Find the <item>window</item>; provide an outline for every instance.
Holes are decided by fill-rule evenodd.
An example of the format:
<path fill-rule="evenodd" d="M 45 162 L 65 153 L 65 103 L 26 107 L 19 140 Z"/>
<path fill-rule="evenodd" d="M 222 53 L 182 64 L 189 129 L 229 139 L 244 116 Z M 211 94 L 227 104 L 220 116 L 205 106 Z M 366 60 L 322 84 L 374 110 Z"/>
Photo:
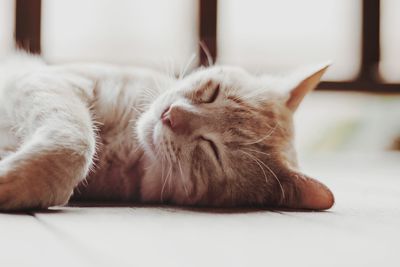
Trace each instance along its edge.
<path fill-rule="evenodd" d="M 13 34 L 14 32 L 14 14 L 15 4 L 13 0 L 2 0 L 0 3 L 0 58 L 4 57 L 8 53 L 11 51 L 14 46 Z"/>
<path fill-rule="evenodd" d="M 42 55 L 51 62 L 59 62 L 79 60 L 112 62 L 156 66 L 163 68 L 175 65 L 175 68 L 186 63 L 193 53 L 197 53 L 198 39 L 197 24 L 198 18 L 197 1 L 193 0 L 117 0 L 60 0 L 42 0 Z"/>
<path fill-rule="evenodd" d="M 101 61 L 149 66 L 172 70 L 177 74 L 193 54 L 200 54 L 199 65 L 207 62 L 205 55 L 199 48 L 199 43 L 203 43 L 209 48 L 210 56 L 219 63 L 240 65 L 254 72 L 279 72 L 289 70 L 301 65 L 330 60 L 334 63 L 318 88 L 322 89 L 400 92 L 400 2 L 395 0 L 250 0 L 69 0 L 1 0 L 0 32 L 5 41 L 0 44 L 0 55 L 12 46 L 10 22 L 13 15 L 9 11 L 16 1 L 16 43 L 33 52 L 40 52 L 49 62 L 82 61 Z"/>
<path fill-rule="evenodd" d="M 381 56 L 380 73 L 384 80 L 388 82 L 394 83 L 395 82 L 400 83 L 400 1 L 396 0 L 381 0 Z"/>
<path fill-rule="evenodd" d="M 246 1 L 238 0 L 219 0 L 218 35 L 218 58 L 221 63 L 240 65 L 256 71 L 271 72 L 288 69 L 312 63 L 319 63 L 330 60 L 334 63 L 324 77 L 328 80 L 335 81 L 352 80 L 356 78 L 360 69 L 361 53 L 361 0 L 303 0 L 299 1 L 285 0 L 250 0 Z"/>

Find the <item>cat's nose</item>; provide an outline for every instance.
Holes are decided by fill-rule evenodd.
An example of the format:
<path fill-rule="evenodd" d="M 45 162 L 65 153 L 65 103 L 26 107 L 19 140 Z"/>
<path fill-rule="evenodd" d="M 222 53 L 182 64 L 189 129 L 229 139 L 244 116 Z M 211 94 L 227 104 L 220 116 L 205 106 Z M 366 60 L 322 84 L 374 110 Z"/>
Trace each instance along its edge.
<path fill-rule="evenodd" d="M 168 108 L 164 110 L 161 116 L 161 120 L 163 124 L 167 126 L 172 128 L 172 125 L 170 117 L 170 111 L 171 107 L 168 107 Z"/>
<path fill-rule="evenodd" d="M 173 131 L 177 133 L 183 133 L 187 131 L 188 129 L 188 117 L 184 109 L 180 107 L 176 106 L 170 106 L 162 113 L 161 118 L 162 123 Z"/>

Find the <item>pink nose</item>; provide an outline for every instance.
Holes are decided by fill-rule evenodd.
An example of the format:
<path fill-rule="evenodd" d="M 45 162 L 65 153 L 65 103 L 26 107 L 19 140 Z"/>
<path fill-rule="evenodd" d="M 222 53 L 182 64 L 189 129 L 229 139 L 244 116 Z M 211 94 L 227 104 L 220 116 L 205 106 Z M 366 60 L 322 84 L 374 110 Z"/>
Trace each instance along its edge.
<path fill-rule="evenodd" d="M 161 119 L 164 125 L 165 125 L 172 128 L 172 123 L 170 114 L 170 110 L 171 108 L 169 107 L 165 110 L 164 111 L 161 116 Z"/>
<path fill-rule="evenodd" d="M 187 124 L 188 120 L 185 110 L 179 107 L 174 106 L 170 106 L 163 112 L 161 116 L 161 120 L 164 125 L 168 127 L 172 130 L 177 133 L 183 133 L 187 130 L 188 130 Z"/>

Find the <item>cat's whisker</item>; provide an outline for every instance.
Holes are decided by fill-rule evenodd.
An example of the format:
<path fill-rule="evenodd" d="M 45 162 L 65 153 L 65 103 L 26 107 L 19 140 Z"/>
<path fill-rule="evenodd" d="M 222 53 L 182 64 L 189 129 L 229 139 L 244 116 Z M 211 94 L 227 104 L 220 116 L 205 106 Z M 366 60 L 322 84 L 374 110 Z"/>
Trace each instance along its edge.
<path fill-rule="evenodd" d="M 268 156 L 270 156 L 274 153 L 268 153 L 253 149 L 249 148 L 244 148 L 245 150 L 253 152 L 262 154 Z"/>
<path fill-rule="evenodd" d="M 168 139 L 164 141 L 165 145 L 164 150 L 165 148 L 165 152 L 166 150 L 165 156 L 169 165 L 169 171 L 167 176 L 168 184 L 168 188 L 170 192 L 171 190 L 172 175 L 173 167 L 173 157 L 172 159 L 173 153 L 171 152 L 172 150 L 170 149 L 171 145 L 170 141 L 167 137 L 166 139 Z"/>
<path fill-rule="evenodd" d="M 161 200 L 163 203 L 164 194 L 166 187 L 166 186 L 168 182 L 168 187 L 171 192 L 172 171 L 172 164 L 171 159 L 172 158 L 168 157 L 168 147 L 166 146 L 168 143 L 165 139 L 165 137 L 163 136 L 161 141 L 160 150 L 160 152 L 162 148 L 163 152 L 161 156 L 162 160 L 162 162 L 165 162 L 168 166 L 169 164 L 169 169 L 164 180 L 163 181 L 163 185 L 161 191 Z M 161 168 L 163 168 L 163 172 L 165 171 L 164 167 Z"/>
<path fill-rule="evenodd" d="M 175 80 L 174 65 L 174 61 L 172 57 L 165 57 L 163 61 L 164 61 L 164 73 L 170 78 L 174 78 Z"/>
<path fill-rule="evenodd" d="M 285 197 L 285 194 L 284 189 L 278 177 L 272 169 L 267 165 L 263 162 L 261 160 L 261 162 L 268 170 L 273 176 L 275 178 L 279 185 L 282 193 L 282 198 L 284 201 Z"/>
<path fill-rule="evenodd" d="M 274 125 L 274 126 L 266 135 L 259 139 L 258 140 L 246 143 L 243 144 L 245 145 L 252 145 L 257 144 L 272 136 L 272 135 L 276 129 L 277 128 L 277 124 Z"/>
<path fill-rule="evenodd" d="M 176 78 L 175 75 L 175 62 L 173 58 L 171 57 L 169 58 L 170 70 L 169 75 L 170 77 L 175 79 Z"/>
<path fill-rule="evenodd" d="M 73 190 L 76 190 L 77 191 L 79 195 L 83 193 L 81 192 L 79 186 L 78 186 Z M 82 185 L 84 185 L 86 188 L 87 186 L 83 184 L 83 182 L 82 180 Z"/>
<path fill-rule="evenodd" d="M 154 76 L 153 78 L 152 78 L 158 92 L 163 92 L 164 90 L 163 91 L 162 87 L 159 82 Z"/>
<path fill-rule="evenodd" d="M 170 193 L 171 191 L 172 177 L 173 168 L 171 164 L 170 167 L 168 179 L 168 187 Z"/>
<path fill-rule="evenodd" d="M 134 150 L 130 151 L 130 154 L 135 155 L 137 151 L 138 152 L 141 148 L 140 146 L 137 146 Z"/>
<path fill-rule="evenodd" d="M 154 89 L 147 87 L 143 87 L 143 95 L 151 98 L 155 98 L 157 97 L 157 93 L 154 90 Z"/>
<path fill-rule="evenodd" d="M 211 53 L 210 52 L 206 44 L 202 41 L 200 41 L 199 44 L 201 48 L 205 54 L 207 59 L 207 62 L 209 67 L 214 65 L 214 64 Z"/>
<path fill-rule="evenodd" d="M 160 158 L 161 155 L 161 159 L 163 157 L 162 153 L 161 149 L 162 151 L 161 147 L 157 147 L 159 148 L 156 148 L 156 153 L 155 154 L 157 158 Z"/>
<path fill-rule="evenodd" d="M 92 123 L 93 125 L 93 127 L 97 128 L 104 125 L 104 123 L 102 122 L 96 121 L 98 120 L 93 119 Z M 97 129 L 96 131 L 98 131 Z"/>
<path fill-rule="evenodd" d="M 189 194 L 186 184 L 186 179 L 184 177 L 182 168 L 180 160 L 178 158 L 178 166 L 180 171 L 180 175 L 181 181 L 185 191 L 187 199 L 188 197 L 189 199 Z"/>
<path fill-rule="evenodd" d="M 89 184 L 88 179 L 85 179 L 82 181 L 85 187 L 87 187 Z"/>
<path fill-rule="evenodd" d="M 133 106 L 131 107 L 133 111 L 134 111 L 138 114 L 141 114 L 143 112 L 141 111 L 137 108 Z M 129 121 L 131 122 L 135 122 L 135 120 L 133 119 L 131 120 Z"/>
<path fill-rule="evenodd" d="M 150 105 L 151 104 L 146 104 L 142 103 L 144 104 L 138 104 L 137 107 L 139 110 L 147 110 Z"/>
<path fill-rule="evenodd" d="M 149 170 L 154 168 L 153 167 L 158 165 L 159 163 L 159 161 L 153 161 L 150 165 L 144 168 L 145 170 Z M 158 148 L 155 152 L 155 158 L 159 159 L 160 157 L 160 151 Z M 163 172 L 164 167 L 163 166 L 163 160 L 161 157 L 161 171 Z M 161 181 L 163 178 L 163 174 L 161 177 Z"/>
<path fill-rule="evenodd" d="M 170 186 L 170 178 L 172 175 L 172 165 L 170 165 L 169 168 L 168 172 L 164 181 L 161 191 L 161 202 L 165 201 L 164 200 L 164 194 L 166 187 L 166 186 L 168 182 L 169 191 L 171 187 Z"/>
<path fill-rule="evenodd" d="M 282 185 L 278 177 L 277 176 L 269 166 L 255 156 L 250 154 L 247 155 L 254 157 L 255 161 L 256 160 L 264 166 L 272 175 L 276 180 L 278 183 L 280 187 L 282 194 L 282 198 L 285 199 L 285 193 Z M 241 151 L 245 153 L 247 152 Z"/>
<path fill-rule="evenodd" d="M 162 62 L 162 70 L 164 73 L 165 74 L 168 76 L 169 76 L 169 70 L 168 59 L 165 57 L 163 57 Z"/>
<path fill-rule="evenodd" d="M 263 173 L 265 178 L 265 180 L 268 186 L 268 178 L 264 169 L 257 159 L 255 158 L 250 154 L 242 150 L 239 151 L 243 153 L 246 155 L 255 162 L 256 162 L 258 166 L 259 166 Z"/>
<path fill-rule="evenodd" d="M 166 152 L 166 156 L 170 164 L 172 164 L 174 161 L 174 154 L 172 153 L 171 144 L 170 140 L 167 137 L 165 142 L 166 146 L 165 145 Z"/>
<path fill-rule="evenodd" d="M 161 158 L 161 180 L 163 183 L 161 190 L 161 192 L 160 199 L 162 204 L 163 200 L 163 194 L 166 183 L 166 177 L 164 177 L 165 171 L 164 164 L 164 160 L 165 159 Z"/>
<path fill-rule="evenodd" d="M 184 78 L 187 72 L 192 65 L 195 58 L 196 58 L 196 54 L 194 52 L 191 57 L 190 57 L 188 61 L 181 71 L 179 75 L 178 79 L 180 79 Z"/>

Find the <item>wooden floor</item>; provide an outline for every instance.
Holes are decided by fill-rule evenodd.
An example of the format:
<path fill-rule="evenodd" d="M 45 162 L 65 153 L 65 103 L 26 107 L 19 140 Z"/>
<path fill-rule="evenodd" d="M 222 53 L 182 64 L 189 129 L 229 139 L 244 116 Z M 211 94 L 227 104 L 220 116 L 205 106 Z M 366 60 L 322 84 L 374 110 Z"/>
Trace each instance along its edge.
<path fill-rule="evenodd" d="M 336 204 L 332 210 L 326 212 L 228 211 L 190 210 L 168 207 L 73 207 L 55 208 L 48 211 L 16 214 L 0 214 L 0 266 L 203 266 L 400 266 L 400 155 L 396 153 L 367 154 L 324 154 L 303 157 L 302 162 L 305 171 L 327 183 L 336 194 Z"/>
<path fill-rule="evenodd" d="M 364 126 L 350 129 L 361 129 L 358 134 L 350 134 L 348 128 L 339 127 L 338 135 L 343 139 L 325 139 L 317 145 L 306 145 L 317 149 L 301 149 L 300 158 L 302 170 L 328 184 L 336 196 L 336 204 L 331 210 L 324 212 L 300 212 L 243 210 L 235 212 L 225 211 L 195 210 L 167 207 L 122 206 L 118 207 L 62 207 L 43 212 L 0 214 L 0 266 L 164 266 L 343 266 L 400 266 L 400 153 L 368 150 L 365 144 L 350 148 L 344 141 L 355 135 L 357 143 L 363 138 L 369 142 L 379 138 L 364 137 L 366 133 L 380 128 L 374 125 L 369 128 Z M 314 114 L 321 115 L 311 101 L 308 106 L 312 114 L 300 113 L 299 117 L 310 118 Z M 342 112 L 347 119 L 348 113 L 332 108 L 332 113 Z M 334 119 L 323 116 L 323 120 L 331 124 Z M 321 129 L 321 123 L 307 121 L 308 125 L 318 125 Z M 300 136 L 312 136 L 300 129 Z M 332 151 L 332 147 L 341 147 L 342 151 Z M 330 106 L 320 104 L 320 108 L 326 110 Z M 315 133 L 316 127 L 308 129 Z"/>

